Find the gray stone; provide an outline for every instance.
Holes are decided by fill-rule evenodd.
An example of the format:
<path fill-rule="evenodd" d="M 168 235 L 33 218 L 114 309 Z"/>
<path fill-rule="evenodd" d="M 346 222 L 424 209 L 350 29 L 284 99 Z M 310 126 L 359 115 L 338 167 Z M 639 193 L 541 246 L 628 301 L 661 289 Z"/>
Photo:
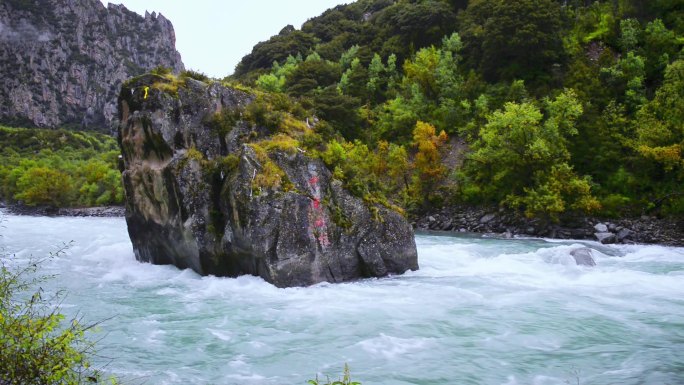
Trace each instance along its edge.
<path fill-rule="evenodd" d="M 596 240 L 603 244 L 611 244 L 616 242 L 616 238 L 615 234 L 608 232 L 599 232 L 594 234 Z"/>
<path fill-rule="evenodd" d="M 617 238 L 618 242 L 622 242 L 630 238 L 634 233 L 632 230 L 626 228 L 622 228 L 617 234 Z"/>
<path fill-rule="evenodd" d="M 584 229 L 572 229 L 571 228 L 569 237 L 571 238 L 580 239 L 585 237 L 586 235 L 586 233 Z"/>
<path fill-rule="evenodd" d="M 482 216 L 479 221 L 481 224 L 485 224 L 491 222 L 495 217 L 496 219 L 496 214 L 487 214 L 483 216 Z"/>
<path fill-rule="evenodd" d="M 581 248 L 572 250 L 570 254 L 574 259 L 577 265 L 584 266 L 595 266 L 596 264 L 592 254 L 592 249 L 584 247 L 586 248 Z"/>
<path fill-rule="evenodd" d="M 594 228 L 598 233 L 603 233 L 608 232 L 608 227 L 606 224 L 602 223 L 599 223 L 595 225 Z"/>
<path fill-rule="evenodd" d="M 241 111 L 252 102 L 252 96 L 236 89 L 189 80 L 176 97 L 152 88 L 147 99 L 131 91 L 165 80 L 153 75 L 147 75 L 133 80 L 122 88 L 120 97 L 121 117 L 119 131 L 124 167 L 123 175 L 128 230 L 137 260 L 192 269 L 200 274 L 233 277 L 246 274 L 259 276 L 279 287 L 302 286 L 323 282 L 340 282 L 367 277 L 379 277 L 419 269 L 412 227 L 400 213 L 380 205 L 370 206 L 344 189 L 322 162 L 298 151 L 292 153 L 276 150 L 261 156 L 245 140 L 256 135 L 266 136 L 267 130 L 240 121 L 224 136 L 205 123 L 221 111 Z M 256 183 L 265 166 L 266 161 L 282 172 L 281 183 L 266 185 Z M 229 155 L 236 161 L 227 167 L 223 161 Z"/>

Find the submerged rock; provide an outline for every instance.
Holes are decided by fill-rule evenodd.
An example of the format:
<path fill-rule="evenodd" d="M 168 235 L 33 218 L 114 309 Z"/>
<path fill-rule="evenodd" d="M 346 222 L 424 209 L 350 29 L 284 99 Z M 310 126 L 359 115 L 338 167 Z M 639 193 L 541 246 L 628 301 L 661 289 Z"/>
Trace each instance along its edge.
<path fill-rule="evenodd" d="M 581 248 L 573 250 L 570 253 L 574 259 L 577 265 L 584 266 L 595 266 L 596 264 L 593 258 L 592 253 L 592 249 L 584 247 L 586 248 Z"/>
<path fill-rule="evenodd" d="M 255 137 L 267 139 L 266 129 L 244 122 L 240 113 L 254 98 L 245 92 L 215 84 L 209 85 L 189 79 L 174 95 L 158 90 L 169 88 L 153 86 L 168 80 L 149 75 L 131 81 L 123 87 L 119 100 L 121 121 L 119 136 L 124 166 L 123 174 L 128 231 L 138 260 L 159 264 L 172 264 L 182 268 L 190 268 L 202 275 L 233 276 L 248 274 L 259 276 L 279 287 L 300 286 L 324 282 L 340 282 L 367 277 L 379 277 L 418 269 L 416 248 L 412 228 L 400 213 L 380 205 L 370 205 L 346 191 L 321 161 L 310 157 L 301 151 L 274 150 L 269 152 L 252 142 Z M 215 118 L 225 117 L 220 125 L 215 124 Z"/>

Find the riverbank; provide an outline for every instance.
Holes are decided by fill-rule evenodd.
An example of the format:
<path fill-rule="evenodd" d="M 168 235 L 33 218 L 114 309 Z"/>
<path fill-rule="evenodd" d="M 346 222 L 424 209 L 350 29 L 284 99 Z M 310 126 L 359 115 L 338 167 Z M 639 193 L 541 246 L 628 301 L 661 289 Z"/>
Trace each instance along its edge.
<path fill-rule="evenodd" d="M 498 234 L 504 237 L 526 236 L 562 239 L 582 239 L 598 241 L 604 244 L 659 244 L 671 246 L 684 246 L 684 219 L 676 219 L 672 218 L 662 219 L 650 216 L 616 219 L 585 217 L 567 219 L 558 224 L 546 222 L 538 219 L 529 219 L 516 212 L 490 207 L 457 206 L 430 212 L 413 219 L 412 224 L 414 229 L 453 232 L 466 232 Z"/>
<path fill-rule="evenodd" d="M 544 222 L 538 219 L 529 219 L 517 213 L 492 207 L 457 206 L 432 211 L 412 219 L 413 229 L 462 233 L 467 232 L 499 235 L 505 238 L 524 236 L 563 239 L 581 239 L 598 241 L 605 244 L 660 244 L 670 246 L 684 247 L 684 219 L 661 219 L 650 216 L 644 216 L 637 218 L 628 218 L 614 219 L 587 217 L 576 218 L 557 224 Z M 123 217 L 125 213 L 125 206 L 114 206 L 79 208 L 58 208 L 43 206 L 7 205 L 0 203 L 0 207 L 14 215 L 92 217 Z"/>
<path fill-rule="evenodd" d="M 5 205 L 5 203 L 0 203 L 0 207 L 8 213 L 16 215 L 41 216 L 59 216 L 82 217 L 123 217 L 125 214 L 125 206 L 119 206 L 88 207 L 78 208 L 59 208 L 48 206 Z"/>

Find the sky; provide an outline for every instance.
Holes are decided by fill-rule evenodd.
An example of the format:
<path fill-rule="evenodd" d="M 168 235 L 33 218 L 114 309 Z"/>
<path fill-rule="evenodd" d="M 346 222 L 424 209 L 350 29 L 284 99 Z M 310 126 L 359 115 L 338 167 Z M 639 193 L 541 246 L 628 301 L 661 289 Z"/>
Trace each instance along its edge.
<path fill-rule="evenodd" d="M 279 33 L 282 28 L 289 24 L 299 29 L 306 20 L 319 15 L 324 11 L 337 5 L 351 2 L 351 0 L 195 0 L 191 1 L 179 0 L 101 0 L 105 6 L 109 3 L 122 4 L 131 11 L 144 15 L 145 11 L 161 13 L 173 23 L 176 36 L 176 48 L 180 53 L 186 68 L 201 72 L 216 78 L 222 78 L 232 73 L 235 67 L 242 57 L 251 52 L 253 45 Z"/>

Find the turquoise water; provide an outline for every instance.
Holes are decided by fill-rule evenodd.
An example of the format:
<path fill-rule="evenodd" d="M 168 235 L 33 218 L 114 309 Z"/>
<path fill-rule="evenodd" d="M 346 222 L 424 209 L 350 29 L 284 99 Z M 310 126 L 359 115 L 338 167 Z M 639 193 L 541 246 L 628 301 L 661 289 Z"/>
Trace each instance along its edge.
<path fill-rule="evenodd" d="M 48 290 L 63 288 L 68 292 L 63 309 L 68 314 L 82 313 L 90 321 L 106 320 L 95 338 L 102 338 L 97 363 L 132 384 L 304 384 L 316 374 L 338 376 L 347 362 L 354 378 L 365 385 L 378 384 L 604 384 L 684 384 L 684 249 L 655 246 L 602 246 L 594 243 L 488 239 L 472 236 L 417 235 L 420 270 L 401 276 L 334 285 L 324 284 L 306 288 L 278 289 L 253 276 L 234 279 L 203 277 L 171 267 L 136 263 L 123 219 L 18 217 L 5 215 L 0 242 L 20 260 L 54 251 L 63 241 L 75 240 L 68 252 L 45 263 L 45 272 L 57 274 Z M 569 251 L 581 246 L 595 247 L 596 268 L 575 266 Z"/>

